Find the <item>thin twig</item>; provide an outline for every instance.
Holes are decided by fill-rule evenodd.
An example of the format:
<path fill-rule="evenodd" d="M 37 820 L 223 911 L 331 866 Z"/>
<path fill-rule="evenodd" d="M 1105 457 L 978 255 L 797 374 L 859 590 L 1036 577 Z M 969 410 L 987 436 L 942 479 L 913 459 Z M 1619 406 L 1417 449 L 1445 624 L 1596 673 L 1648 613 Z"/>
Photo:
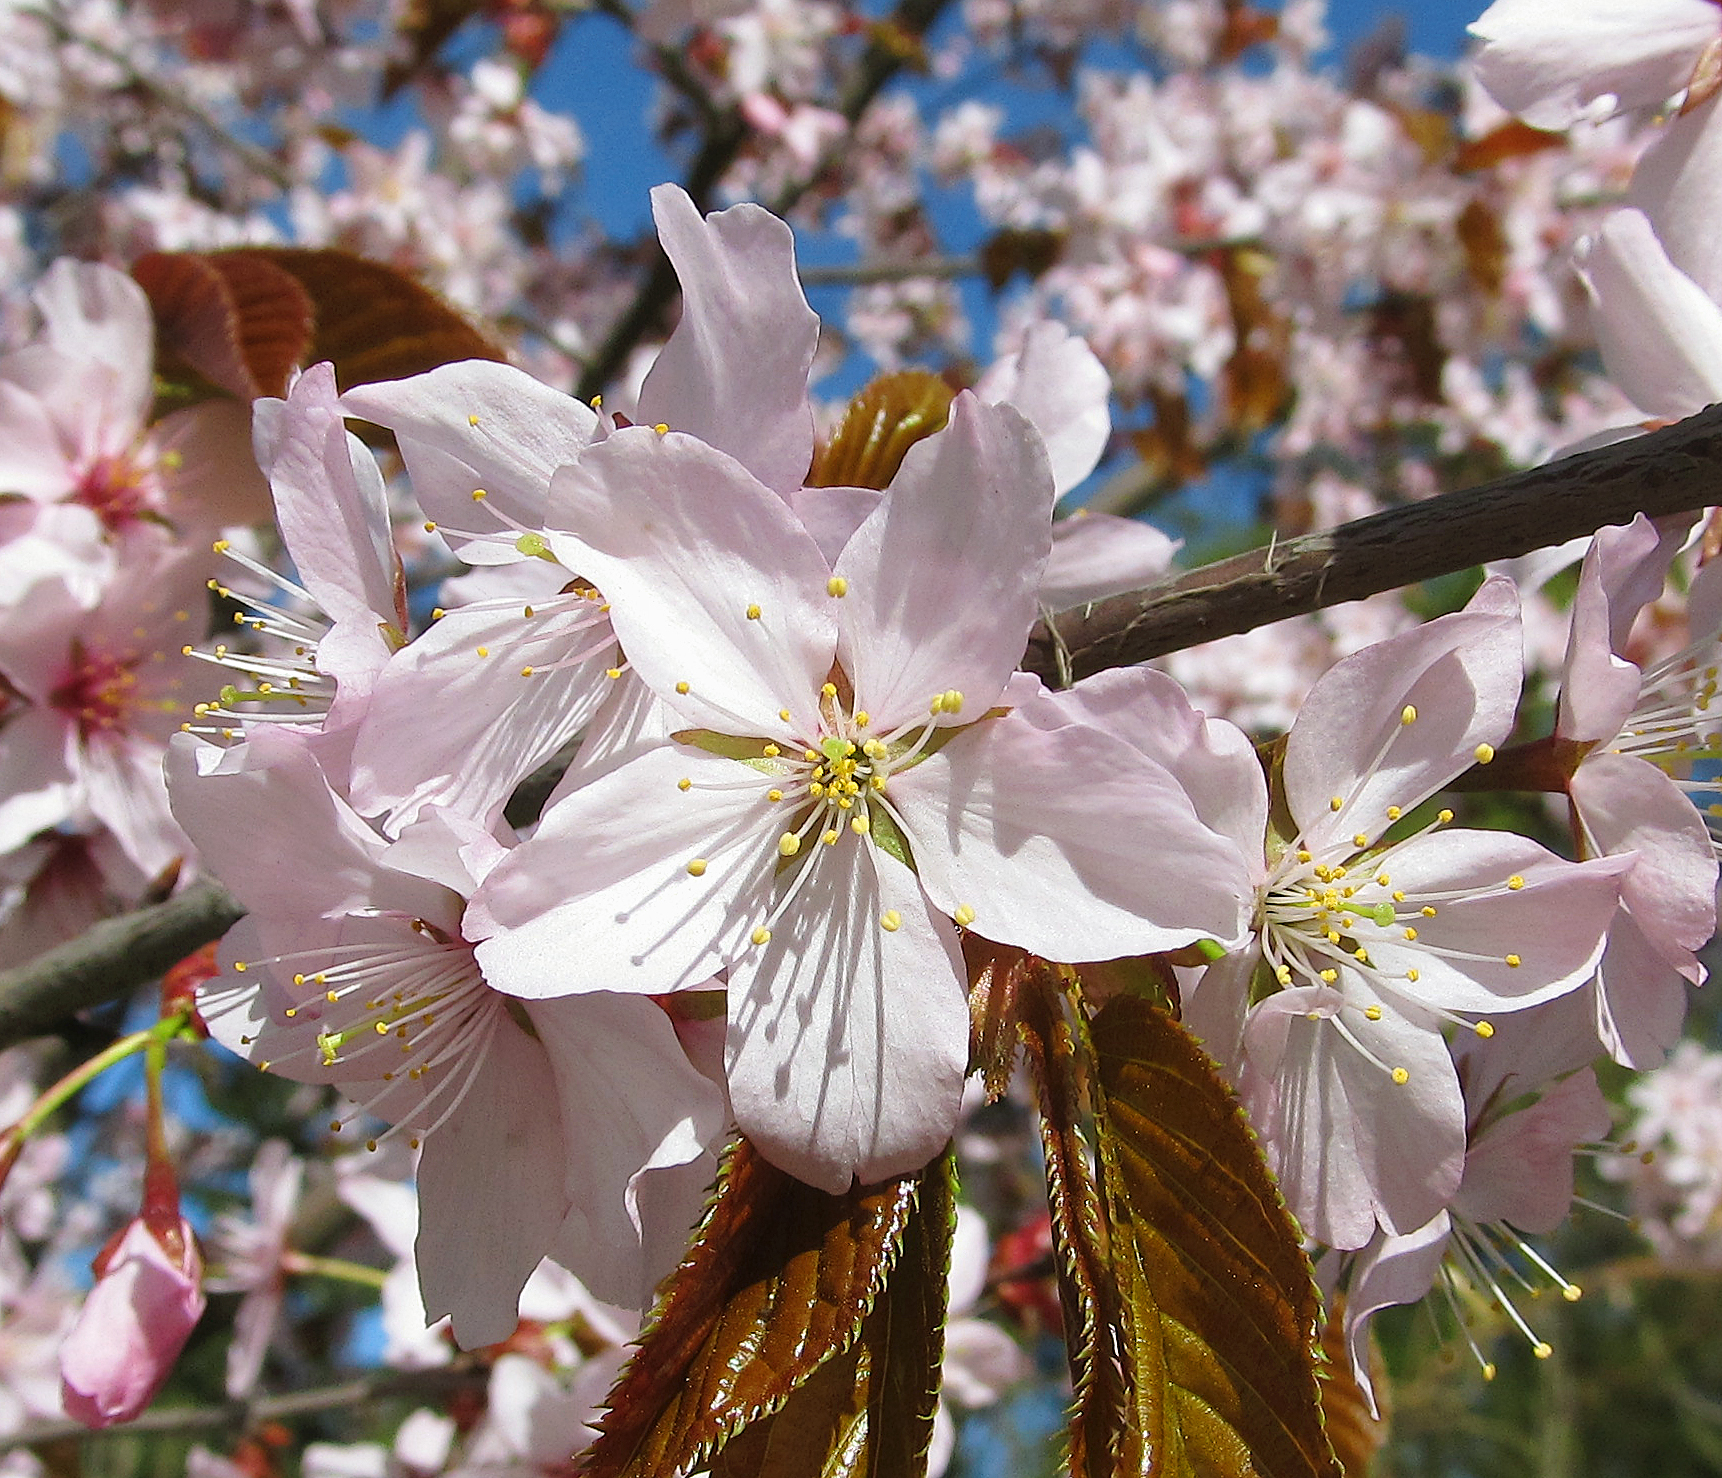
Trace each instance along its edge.
<path fill-rule="evenodd" d="M 978 258 L 968 255 L 925 258 L 898 262 L 862 262 L 849 265 L 815 266 L 801 267 L 799 275 L 804 287 L 855 286 L 926 279 L 948 280 L 979 275 L 983 270 Z"/>
<path fill-rule="evenodd" d="M 1129 665 L 1268 623 L 1547 547 L 1647 513 L 1653 517 L 1696 510 L 1722 500 L 1722 406 L 1714 406 L 1670 427 L 1474 487 L 1382 512 L 1326 532 L 1277 542 L 1271 552 L 1263 547 L 1178 575 L 1147 589 L 1111 598 L 1056 618 L 1075 679 L 1110 668 Z M 1052 636 L 1043 625 L 1032 634 L 1024 666 L 1051 683 L 1059 663 Z"/>
<path fill-rule="evenodd" d="M 93 1430 L 73 1421 L 37 1422 L 0 1438 L 0 1451 L 63 1441 L 74 1438 L 95 1439 L 146 1434 L 188 1434 L 214 1430 L 236 1434 L 266 1422 L 278 1421 L 395 1398 L 436 1399 L 467 1390 L 483 1390 L 488 1377 L 482 1368 L 469 1365 L 406 1371 L 388 1371 L 331 1386 L 207 1407 L 163 1407 L 150 1409 L 129 1423 Z"/>
<path fill-rule="evenodd" d="M 0 1049 L 51 1029 L 77 1011 L 105 1003 L 160 976 L 189 953 L 220 937 L 245 911 L 216 881 L 205 879 L 161 903 L 97 923 L 80 936 L 10 970 L 0 972 Z"/>

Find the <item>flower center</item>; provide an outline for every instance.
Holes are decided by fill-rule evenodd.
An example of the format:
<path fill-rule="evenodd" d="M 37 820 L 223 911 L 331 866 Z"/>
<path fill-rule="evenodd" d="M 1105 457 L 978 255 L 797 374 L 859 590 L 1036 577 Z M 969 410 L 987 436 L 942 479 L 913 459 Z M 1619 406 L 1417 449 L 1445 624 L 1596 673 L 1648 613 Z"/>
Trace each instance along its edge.
<path fill-rule="evenodd" d="M 135 657 L 118 657 L 99 651 L 91 651 L 74 641 L 70 668 L 50 694 L 50 703 L 75 721 L 81 738 L 87 741 L 96 735 L 122 732 L 129 727 L 131 714 L 137 703 Z"/>
<path fill-rule="evenodd" d="M 145 469 L 129 456 L 122 455 L 97 458 L 83 473 L 70 499 L 92 510 L 109 532 L 116 532 L 147 514 L 153 491 L 153 480 Z"/>

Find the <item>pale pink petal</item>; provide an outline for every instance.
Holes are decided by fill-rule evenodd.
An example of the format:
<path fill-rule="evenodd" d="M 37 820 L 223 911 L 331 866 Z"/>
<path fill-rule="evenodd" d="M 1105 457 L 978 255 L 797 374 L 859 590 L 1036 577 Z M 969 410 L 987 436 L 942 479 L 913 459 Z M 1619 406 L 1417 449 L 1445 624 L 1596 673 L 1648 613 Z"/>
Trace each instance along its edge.
<path fill-rule="evenodd" d="M 731 455 L 766 486 L 783 495 L 803 484 L 813 452 L 813 420 L 807 385 L 819 334 L 819 320 L 807 304 L 796 273 L 793 236 L 787 224 L 758 205 L 747 202 L 702 218 L 688 195 L 676 185 L 659 185 L 651 193 L 658 235 L 682 285 L 683 317 L 640 387 L 638 419 L 648 425 L 667 424 Z"/>
<path fill-rule="evenodd" d="M 419 503 L 471 563 L 510 562 L 518 558 L 507 525 L 472 500 L 474 489 L 484 489 L 495 512 L 533 530 L 542 527 L 549 482 L 557 469 L 575 460 L 598 432 L 598 416 L 589 407 L 512 366 L 477 360 L 452 363 L 408 379 L 353 387 L 341 399 L 346 411 L 396 432 Z M 506 537 L 494 543 L 468 544 L 458 536 L 461 530 Z"/>
<path fill-rule="evenodd" d="M 1169 772 L 1105 732 L 1076 726 L 1046 732 L 1008 715 L 972 725 L 915 767 L 892 775 L 884 795 L 902 817 L 922 883 L 937 906 L 946 913 L 970 909 L 975 932 L 1059 961 L 1097 960 L 1170 949 L 1204 937 L 1239 943 L 1255 898 L 1251 875 L 1237 846 L 1201 824 L 1183 790 Z"/>
<path fill-rule="evenodd" d="M 1316 850 L 1359 832 L 1375 837 L 1387 827 L 1389 806 L 1409 810 L 1474 762 L 1478 745 L 1500 746 L 1511 729 L 1523 671 L 1522 640 L 1516 610 L 1510 616 L 1475 606 L 1434 620 L 1343 658 L 1318 680 L 1306 698 L 1286 742 L 1283 769 L 1287 803 L 1307 845 Z M 1507 581 L 1490 578 L 1478 596 L 1495 600 L 1511 593 Z"/>
<path fill-rule="evenodd" d="M 625 671 L 613 682 L 589 724 L 573 760 L 546 802 L 546 810 L 572 791 L 639 755 L 667 743 L 685 722 L 671 710 L 631 671 Z"/>
<path fill-rule="evenodd" d="M 1432 898 L 1435 916 L 1416 918 L 1412 940 L 1396 925 L 1373 937 L 1365 935 L 1373 976 L 1406 997 L 1446 1010 L 1476 1013 L 1510 1011 L 1554 998 L 1582 984 L 1599 958 L 1629 859 L 1614 858 L 1571 864 L 1528 839 L 1507 832 L 1458 830 L 1429 832 L 1393 848 L 1373 863 L 1391 875 L 1393 889 L 1411 899 Z"/>
<path fill-rule="evenodd" d="M 1541 128 L 1563 129 L 1587 114 L 1599 99 L 1611 99 L 1607 106 L 1627 108 L 1661 104 L 1686 85 L 1700 52 L 1722 29 L 1710 0 L 1585 0 L 1557 8 L 1539 0 L 1497 0 L 1468 29 L 1486 43 L 1474 58 L 1479 80 L 1503 106 Z"/>
<path fill-rule="evenodd" d="M 633 1308 L 647 1307 L 653 1287 L 673 1263 L 657 1261 L 658 1247 L 668 1239 L 680 1249 L 699 1214 L 706 1185 L 716 1165 L 706 1151 L 721 1135 L 726 1115 L 718 1088 L 688 1064 L 668 1015 L 654 1002 L 637 996 L 589 995 L 528 1003 L 526 1009 L 550 1059 L 563 1123 L 570 1127 L 563 1162 L 570 1212 L 558 1235 L 555 1254 L 599 1299 Z M 646 1226 L 635 1187 L 650 1170 L 700 1163 L 680 1207 L 653 1206 L 659 1225 Z"/>
<path fill-rule="evenodd" d="M 1150 585 L 1168 572 L 1178 543 L 1142 520 L 1080 512 L 1052 525 L 1052 550 L 1040 585 L 1040 601 L 1054 613 Z"/>
<path fill-rule="evenodd" d="M 570 1206 L 562 1177 L 545 1169 L 565 1164 L 569 1146 L 560 1115 L 553 1111 L 558 1092 L 544 1047 L 502 1016 L 457 1111 L 426 1138 L 417 1173 L 421 1212 L 415 1255 L 427 1318 L 451 1317 L 456 1341 L 467 1350 L 498 1342 L 514 1333 L 520 1289 L 548 1249 Z"/>
<path fill-rule="evenodd" d="M 1682 791 L 1657 767 L 1632 755 L 1593 752 L 1577 769 L 1568 787 L 1590 848 L 1597 855 L 1636 854 L 1635 866 L 1621 879 L 1621 898 L 1671 964 L 1689 963 L 1691 952 L 1702 948 L 1715 931 L 1718 865 L 1703 818 Z"/>
<path fill-rule="evenodd" d="M 977 1318 L 953 1318 L 945 1329 L 942 1396 L 960 1406 L 978 1408 L 994 1404 L 1010 1386 L 1031 1376 L 1035 1366 L 1023 1348 L 998 1326 Z"/>
<path fill-rule="evenodd" d="M 1303 986 L 1271 995 L 1252 1011 L 1245 1035 L 1250 1070 L 1244 1100 L 1261 1125 L 1289 1206 L 1307 1235 L 1333 1248 L 1351 1249 L 1367 1245 L 1379 1223 L 1390 1231 L 1420 1227 L 1448 1204 L 1460 1181 L 1465 1145 L 1465 1112 L 1458 1082 L 1443 1040 L 1420 1013 L 1415 1021 L 1388 1004 L 1375 1021 L 1335 990 Z M 1371 1062 L 1327 1018 L 1342 1010 L 1348 1033 L 1375 1057 Z M 1389 1069 L 1404 1068 L 1406 1080 L 1397 1082 Z"/>
<path fill-rule="evenodd" d="M 1714 229 L 1722 199 L 1722 100 L 1713 98 L 1692 111 L 1671 121 L 1640 159 L 1627 192 L 1627 204 L 1641 209 L 1650 221 L 1671 262 L 1713 300 L 1722 301 L 1722 233 Z"/>
<path fill-rule="evenodd" d="M 1637 667 L 1619 655 L 1639 610 L 1660 593 L 1668 566 L 1681 541 L 1675 530 L 1659 535 L 1657 527 L 1641 515 L 1628 526 L 1599 529 L 1585 558 L 1571 612 L 1571 629 L 1563 671 L 1556 734 L 1583 743 L 1595 743 L 1616 736 L 1639 695 L 1642 675 Z"/>
<path fill-rule="evenodd" d="M 57 712 L 30 708 L 6 720 L 0 731 L 0 852 L 7 852 L 29 841 L 37 833 L 57 826 L 71 817 L 79 799 L 73 759 L 75 732 Z"/>
<path fill-rule="evenodd" d="M 1583 264 L 1594 299 L 1593 318 L 1606 372 L 1618 387 L 1649 417 L 1682 418 L 1722 398 L 1722 308 L 1695 282 L 1672 264 L 1644 214 L 1637 210 L 1619 210 L 1606 217 Z"/>
<path fill-rule="evenodd" d="M 150 437 L 156 456 L 155 471 L 161 481 L 169 514 L 176 524 L 200 529 L 264 522 L 271 516 L 270 489 L 255 457 L 250 408 L 237 401 L 217 399 L 171 413 L 153 426 Z"/>
<path fill-rule="evenodd" d="M 1263 955 L 1254 937 L 1242 948 L 1230 952 L 1201 970 L 1180 971 L 1181 1022 L 1200 1042 L 1235 1088 L 1242 1082 L 1244 1066 L 1244 1029 L 1249 1008 L 1251 982 Z"/>
<path fill-rule="evenodd" d="M 1702 981 L 1702 967 L 1690 960 L 1684 972 L 1668 961 L 1666 944 L 1648 936 L 1625 907 L 1618 912 L 1610 927 L 1607 946 L 1585 993 L 1591 1003 L 1594 1032 L 1604 1050 L 1621 1065 L 1645 1072 L 1661 1065 L 1680 1038 L 1686 1014 L 1688 986 Z"/>
<path fill-rule="evenodd" d="M 773 924 L 771 938 L 731 968 L 727 1054 L 731 1097 L 737 1124 L 768 1160 L 803 1180 L 834 1193 L 918 1168 L 942 1150 L 955 1127 L 968 1055 L 967 979 L 954 928 L 931 913 L 914 874 L 875 847 L 817 847 L 792 908 Z M 889 915 L 898 926 L 890 931 L 880 924 Z"/>
<path fill-rule="evenodd" d="M 1243 731 L 1225 720 L 1209 719 L 1192 707 L 1182 687 L 1172 677 L 1151 667 L 1111 668 L 1081 681 L 1070 689 L 1045 693 L 1021 704 L 1020 717 L 1046 730 L 1074 722 L 1102 729 L 1169 770 L 1185 790 L 1202 824 L 1235 842 L 1248 863 L 1259 869 L 1266 832 L 1268 801 L 1266 781 L 1255 748 Z"/>
<path fill-rule="evenodd" d="M 129 276 L 104 264 L 60 258 L 50 266 L 31 295 L 43 318 L 46 344 L 69 360 L 94 360 L 112 372 L 104 394 L 97 400 L 57 407 L 68 423 L 103 427 L 83 444 L 115 435 L 129 443 L 146 420 L 153 400 L 153 323 L 147 297 Z"/>
<path fill-rule="evenodd" d="M 1038 585 L 1050 548 L 1051 485 L 1043 448 L 1032 428 L 1013 408 L 984 406 L 966 392 L 953 401 L 948 427 L 911 448 L 881 504 L 846 544 L 834 570 L 848 590 L 835 604 L 840 627 L 839 655 L 861 701 L 882 728 L 926 716 L 931 698 L 950 689 L 962 693 L 976 717 L 994 702 L 1018 664 L 1036 614 Z"/>
<path fill-rule="evenodd" d="M 837 487 L 809 487 L 795 490 L 788 494 L 790 505 L 808 532 L 813 537 L 826 561 L 834 566 L 844 546 L 880 503 L 883 493 L 872 489 Z"/>
<path fill-rule="evenodd" d="M 476 952 L 489 982 L 509 994 L 538 999 L 598 990 L 656 993 L 699 985 L 734 959 L 759 921 L 778 857 L 776 839 L 782 824 L 780 810 L 765 798 L 769 777 L 736 762 L 679 745 L 651 751 L 568 795 L 544 816 L 535 835 L 512 851 L 476 892 L 463 929 L 467 939 L 484 940 Z M 690 862 L 706 865 L 690 874 Z"/>
<path fill-rule="evenodd" d="M 1606 1137 L 1613 1119 L 1592 1072 L 1587 1066 L 1554 1083 L 1533 1102 L 1492 1121 L 1468 1151 L 1462 1184 L 1455 1199 L 1455 1210 L 1479 1225 L 1503 1223 L 1521 1232 L 1544 1233 L 1555 1231 L 1571 1211 L 1574 1192 L 1573 1155 L 1576 1147 Z"/>
<path fill-rule="evenodd" d="M 467 606 L 449 613 L 393 657 L 374 682 L 352 752 L 351 799 L 366 814 L 384 813 L 383 829 L 395 835 L 426 805 L 448 805 L 488 825 L 499 817 L 517 783 L 579 733 L 607 695 L 616 649 L 607 622 L 589 600 L 569 594 L 527 608 L 513 601 Z"/>
<path fill-rule="evenodd" d="M 553 494 L 554 517 L 580 544 L 567 555 L 605 594 L 618 638 L 634 669 L 662 700 L 698 724 L 726 734 L 783 735 L 791 730 L 818 732 L 817 700 L 836 648 L 835 601 L 826 591 L 831 570 L 786 503 L 727 456 L 688 436 L 633 427 L 614 434 L 556 477 Z"/>
<path fill-rule="evenodd" d="M 257 462 L 269 477 L 283 539 L 305 589 L 332 620 L 366 623 L 405 621 L 398 607 L 396 567 L 383 482 L 371 453 L 345 431 L 332 366 L 320 363 L 299 376 L 285 401 L 261 400 L 255 406 L 254 435 Z"/>
<path fill-rule="evenodd" d="M 65 498 L 76 490 L 78 475 L 48 407 L 39 396 L 5 378 L 0 378 L 0 491 L 45 501 Z"/>
<path fill-rule="evenodd" d="M 122 736 L 93 735 L 79 749 L 79 776 L 84 807 L 112 833 L 124 851 L 145 875 L 153 878 L 192 852 L 190 842 L 171 814 L 163 773 L 163 749 L 159 743 Z"/>
<path fill-rule="evenodd" d="M 1348 1284 L 1344 1328 L 1353 1376 L 1361 1388 L 1374 1415 L 1380 1416 L 1371 1376 L 1367 1331 L 1370 1318 L 1381 1309 L 1415 1303 L 1431 1289 L 1447 1247 L 1451 1226 L 1448 1212 L 1442 1209 L 1422 1227 L 1399 1236 L 1381 1232 L 1357 1258 Z"/>
<path fill-rule="evenodd" d="M 1111 429 L 1109 402 L 1112 382 L 1104 366 L 1081 337 L 1071 334 L 1063 324 L 1048 319 L 1028 329 L 1021 350 L 993 364 L 974 387 L 976 396 L 988 404 L 1009 403 L 1022 412 L 1040 433 L 1046 446 L 1059 497 L 1080 484 L 1093 470 L 1104 451 Z"/>

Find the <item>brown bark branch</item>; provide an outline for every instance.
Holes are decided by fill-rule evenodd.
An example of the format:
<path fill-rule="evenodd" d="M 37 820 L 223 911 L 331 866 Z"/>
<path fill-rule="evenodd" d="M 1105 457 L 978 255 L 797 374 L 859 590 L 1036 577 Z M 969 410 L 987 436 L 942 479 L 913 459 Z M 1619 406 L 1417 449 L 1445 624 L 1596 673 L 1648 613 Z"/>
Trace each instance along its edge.
<path fill-rule="evenodd" d="M 1063 671 L 1072 681 L 1113 667 L 1125 666 L 1290 617 L 1557 544 L 1644 513 L 1653 517 L 1691 511 L 1722 501 L 1722 406 L 1713 406 L 1672 426 L 1477 486 L 1391 509 L 1326 532 L 1295 538 L 1176 575 L 1156 585 L 1062 614 L 1055 619 L 1056 637 L 1042 623 L 1032 634 L 1023 666 L 1051 684 L 1061 680 L 1060 645 L 1068 659 Z"/>

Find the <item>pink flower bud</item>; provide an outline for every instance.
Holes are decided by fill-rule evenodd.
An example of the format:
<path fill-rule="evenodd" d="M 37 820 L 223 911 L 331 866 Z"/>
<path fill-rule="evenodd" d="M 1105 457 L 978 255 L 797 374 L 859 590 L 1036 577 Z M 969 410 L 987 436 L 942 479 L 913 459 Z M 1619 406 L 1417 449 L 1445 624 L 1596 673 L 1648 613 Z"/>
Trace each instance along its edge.
<path fill-rule="evenodd" d="M 60 1352 L 63 1404 L 68 1415 L 94 1429 L 133 1419 L 147 1406 L 165 1380 L 206 1304 L 201 1290 L 202 1260 L 189 1225 L 181 1217 L 153 1231 L 140 1216 L 106 1247 L 96 1262 L 97 1280 Z"/>

